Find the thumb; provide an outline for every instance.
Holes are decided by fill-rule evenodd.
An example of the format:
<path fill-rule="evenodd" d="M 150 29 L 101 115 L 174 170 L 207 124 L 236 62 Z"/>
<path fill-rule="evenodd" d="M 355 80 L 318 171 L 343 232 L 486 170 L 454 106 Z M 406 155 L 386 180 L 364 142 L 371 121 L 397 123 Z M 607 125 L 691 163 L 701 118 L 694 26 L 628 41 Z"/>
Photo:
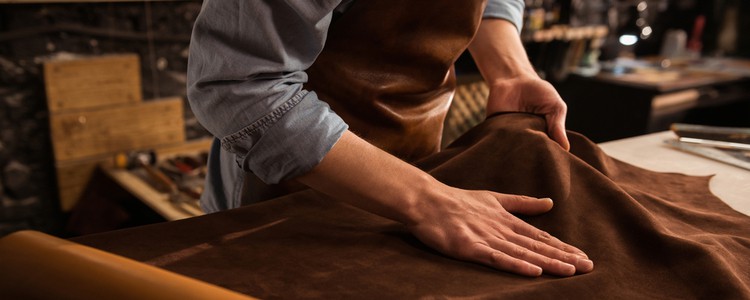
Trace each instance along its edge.
<path fill-rule="evenodd" d="M 547 116 L 548 132 L 549 136 L 556 142 L 564 149 L 569 152 L 570 148 L 570 144 L 566 134 L 565 125 L 565 119 L 564 114 L 556 114 Z"/>
<path fill-rule="evenodd" d="M 497 198 L 500 203 L 508 212 L 529 215 L 534 215 L 548 212 L 553 206 L 553 201 L 549 198 L 539 198 L 517 195 L 500 194 Z"/>

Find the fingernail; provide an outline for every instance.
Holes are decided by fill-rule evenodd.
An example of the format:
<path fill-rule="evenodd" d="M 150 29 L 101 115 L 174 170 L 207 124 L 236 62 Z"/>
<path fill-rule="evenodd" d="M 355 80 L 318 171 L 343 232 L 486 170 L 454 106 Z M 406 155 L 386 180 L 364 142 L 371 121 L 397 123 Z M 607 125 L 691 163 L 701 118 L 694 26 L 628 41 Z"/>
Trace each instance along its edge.
<path fill-rule="evenodd" d="M 577 269 L 576 266 L 570 264 L 564 263 L 563 263 L 565 267 L 566 270 L 563 273 L 566 275 L 571 276 L 575 274 Z"/>
<path fill-rule="evenodd" d="M 529 275 L 534 276 L 541 276 L 543 273 L 543 269 L 540 267 L 529 263 L 529 267 L 530 273 Z"/>
<path fill-rule="evenodd" d="M 577 261 L 577 265 L 581 267 L 577 269 L 582 272 L 588 272 L 594 269 L 594 262 L 588 259 L 578 259 Z"/>

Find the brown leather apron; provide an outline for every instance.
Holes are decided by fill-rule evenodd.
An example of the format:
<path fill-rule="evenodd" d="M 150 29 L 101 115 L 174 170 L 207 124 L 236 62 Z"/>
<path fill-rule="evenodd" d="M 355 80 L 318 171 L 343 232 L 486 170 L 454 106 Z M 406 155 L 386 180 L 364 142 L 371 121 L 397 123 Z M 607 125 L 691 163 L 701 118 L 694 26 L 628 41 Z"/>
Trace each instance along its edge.
<path fill-rule="evenodd" d="M 485 1 L 427 1 L 368 0 L 355 2 L 350 9 L 331 25 L 325 48 L 309 71 L 309 81 L 305 87 L 318 93 L 319 97 L 330 104 L 333 110 L 347 122 L 354 133 L 383 149 L 407 161 L 413 161 L 438 151 L 445 116 L 452 98 L 455 86 L 455 75 L 452 69 L 453 63 L 467 47 L 476 32 L 482 16 Z"/>
<path fill-rule="evenodd" d="M 351 131 L 380 148 L 406 161 L 415 161 L 439 150 L 444 120 L 455 90 L 455 75 L 453 64 L 473 39 L 481 20 L 486 1 L 480 0 L 449 1 L 445 0 L 360 0 L 351 5 L 348 10 L 332 22 L 324 49 L 315 62 L 307 71 L 310 79 L 304 88 L 313 91 L 347 122 Z M 289 182 L 268 187 L 256 178 L 245 179 L 244 195 L 256 199 L 268 199 L 295 190 Z"/>

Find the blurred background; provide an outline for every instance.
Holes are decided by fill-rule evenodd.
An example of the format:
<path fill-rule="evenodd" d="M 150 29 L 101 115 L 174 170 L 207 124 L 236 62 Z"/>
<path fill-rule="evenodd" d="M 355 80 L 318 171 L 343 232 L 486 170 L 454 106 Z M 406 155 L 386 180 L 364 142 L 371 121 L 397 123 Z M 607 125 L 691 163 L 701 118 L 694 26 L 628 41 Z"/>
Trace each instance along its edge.
<path fill-rule="evenodd" d="M 199 125 L 185 101 L 186 68 L 192 24 L 200 10 L 201 1 L 15 1 L 0 1 L 0 236 L 22 229 L 34 229 L 66 237 L 188 217 L 201 214 L 195 203 L 205 171 L 205 155 L 211 135 Z M 530 60 L 540 76 L 554 84 L 569 106 L 568 127 L 600 142 L 666 130 L 675 122 L 750 128 L 750 18 L 750 2 L 737 0 L 663 0 L 635 1 L 591 0 L 527 0 L 522 38 Z M 468 52 L 456 61 L 460 86 L 446 122 L 445 145 L 482 119 L 487 90 Z"/>

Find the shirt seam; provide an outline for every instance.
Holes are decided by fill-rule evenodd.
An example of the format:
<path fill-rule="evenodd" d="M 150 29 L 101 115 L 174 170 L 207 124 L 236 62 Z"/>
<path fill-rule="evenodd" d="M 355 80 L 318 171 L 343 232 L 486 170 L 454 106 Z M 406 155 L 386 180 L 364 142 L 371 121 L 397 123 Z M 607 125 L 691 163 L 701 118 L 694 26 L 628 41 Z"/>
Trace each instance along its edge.
<path fill-rule="evenodd" d="M 239 140 L 246 139 L 269 127 L 285 115 L 289 111 L 302 101 L 302 100 L 309 92 L 304 90 L 299 92 L 289 100 L 260 119 L 245 127 L 239 131 L 221 139 L 222 143 L 222 146 L 226 151 L 237 154 L 234 150 L 232 146 L 234 144 Z"/>

